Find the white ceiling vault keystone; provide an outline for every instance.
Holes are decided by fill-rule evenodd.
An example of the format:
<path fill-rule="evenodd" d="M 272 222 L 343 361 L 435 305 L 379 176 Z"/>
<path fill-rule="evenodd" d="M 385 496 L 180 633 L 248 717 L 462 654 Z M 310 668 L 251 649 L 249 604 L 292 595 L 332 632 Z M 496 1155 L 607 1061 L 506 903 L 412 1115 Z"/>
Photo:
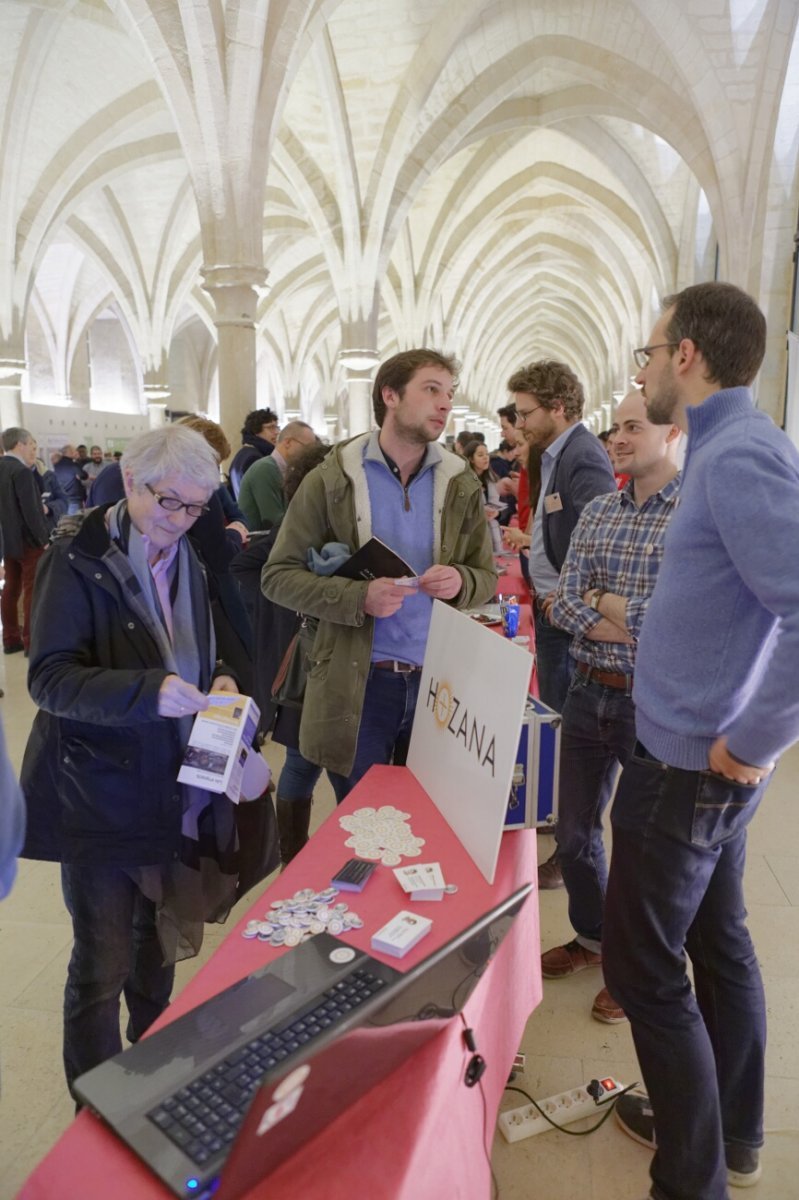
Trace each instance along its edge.
<path fill-rule="evenodd" d="M 168 381 L 176 407 L 218 410 L 234 441 L 242 413 L 257 403 L 298 410 L 339 434 L 364 422 L 363 389 L 352 376 L 362 411 L 341 410 L 341 394 L 350 377 L 339 355 L 357 350 L 382 356 L 428 340 L 462 359 L 460 403 L 487 417 L 505 400 L 505 379 L 522 362 L 547 355 L 571 362 L 586 384 L 590 412 L 598 414 L 632 373 L 631 349 L 647 336 L 656 296 L 718 272 L 758 295 L 770 321 L 769 350 L 759 386 L 759 403 L 781 419 L 793 238 L 799 205 L 799 6 L 792 0 L 465 0 L 457 5 L 441 0 L 0 0 L 0 369 L 13 384 L 26 362 L 25 401 L 103 407 L 84 360 L 88 352 L 130 354 L 123 375 L 143 411 L 145 381 Z M 124 337 L 88 339 L 99 316 L 123 325 Z"/>

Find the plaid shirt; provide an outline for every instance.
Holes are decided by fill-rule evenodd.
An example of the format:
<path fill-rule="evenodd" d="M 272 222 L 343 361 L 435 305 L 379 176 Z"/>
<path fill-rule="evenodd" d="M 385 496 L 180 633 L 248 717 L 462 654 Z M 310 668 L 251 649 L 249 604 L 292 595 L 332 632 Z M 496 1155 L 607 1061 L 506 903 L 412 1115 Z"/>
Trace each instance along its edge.
<path fill-rule="evenodd" d="M 586 506 L 573 533 L 568 554 L 561 573 L 551 618 L 552 623 L 574 634 L 570 650 L 575 659 L 603 671 L 626 674 L 633 674 L 638 635 L 663 557 L 664 536 L 677 501 L 680 474 L 651 496 L 638 509 L 633 498 L 632 480 L 620 491 L 598 497 Z M 626 615 L 627 630 L 634 640 L 632 644 L 591 641 L 586 636 L 602 619 L 600 614 L 582 602 L 582 595 L 591 588 L 599 588 L 627 598 Z"/>

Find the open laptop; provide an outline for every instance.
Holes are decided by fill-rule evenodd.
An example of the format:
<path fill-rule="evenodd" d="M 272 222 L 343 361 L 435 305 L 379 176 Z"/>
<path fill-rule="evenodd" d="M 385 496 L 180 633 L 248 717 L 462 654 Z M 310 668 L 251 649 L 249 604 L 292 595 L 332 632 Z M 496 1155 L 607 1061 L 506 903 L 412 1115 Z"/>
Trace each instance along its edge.
<path fill-rule="evenodd" d="M 460 1012 L 532 889 L 528 883 L 437 950 L 404 973 L 322 932 L 76 1080 L 75 1095 L 99 1115 L 177 1196 L 237 1200 L 441 1030 L 451 1017 Z"/>

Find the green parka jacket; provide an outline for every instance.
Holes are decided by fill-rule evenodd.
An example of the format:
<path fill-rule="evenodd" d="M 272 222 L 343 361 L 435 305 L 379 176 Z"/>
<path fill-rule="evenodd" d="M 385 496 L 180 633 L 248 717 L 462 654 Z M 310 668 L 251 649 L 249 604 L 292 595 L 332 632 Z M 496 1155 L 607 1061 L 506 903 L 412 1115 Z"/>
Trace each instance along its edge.
<path fill-rule="evenodd" d="M 369 495 L 362 457 L 371 434 L 364 434 L 336 446 L 322 464 L 308 475 L 294 496 L 261 579 L 263 593 L 273 602 L 319 618 L 319 626 L 311 655 L 300 729 L 300 751 L 307 759 L 341 775 L 348 775 L 353 764 L 371 656 L 374 621 L 363 610 L 368 583 L 315 575 L 307 567 L 307 549 L 319 549 L 328 542 L 344 542 L 353 552 L 372 536 Z M 434 562 L 457 567 L 464 583 L 452 603 L 457 609 L 477 606 L 494 597 L 497 579 L 481 487 L 469 464 L 444 448 L 430 447 L 441 456 L 434 466 Z"/>

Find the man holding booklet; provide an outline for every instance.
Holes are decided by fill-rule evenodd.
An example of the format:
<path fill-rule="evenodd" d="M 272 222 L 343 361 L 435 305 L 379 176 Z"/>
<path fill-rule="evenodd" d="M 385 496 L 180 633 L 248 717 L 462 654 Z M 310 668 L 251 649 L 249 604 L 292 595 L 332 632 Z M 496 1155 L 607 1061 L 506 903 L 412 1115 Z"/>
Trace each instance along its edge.
<path fill-rule="evenodd" d="M 300 734 L 300 752 L 329 770 L 339 802 L 374 763 L 404 763 L 412 725 L 433 600 L 439 599 L 463 609 L 480 605 L 493 596 L 497 579 L 479 483 L 466 462 L 435 443 L 444 431 L 452 405 L 457 363 L 434 349 L 404 351 L 380 365 L 373 389 L 374 414 L 379 429 L 341 443 L 303 482 L 285 519 L 262 577 L 263 592 L 273 601 L 319 618 L 319 628 L 310 659 Z M 309 558 L 333 543 L 343 543 L 353 554 L 373 538 L 377 538 L 404 560 L 400 577 L 346 578 L 344 574 L 321 575 L 310 569 Z"/>

